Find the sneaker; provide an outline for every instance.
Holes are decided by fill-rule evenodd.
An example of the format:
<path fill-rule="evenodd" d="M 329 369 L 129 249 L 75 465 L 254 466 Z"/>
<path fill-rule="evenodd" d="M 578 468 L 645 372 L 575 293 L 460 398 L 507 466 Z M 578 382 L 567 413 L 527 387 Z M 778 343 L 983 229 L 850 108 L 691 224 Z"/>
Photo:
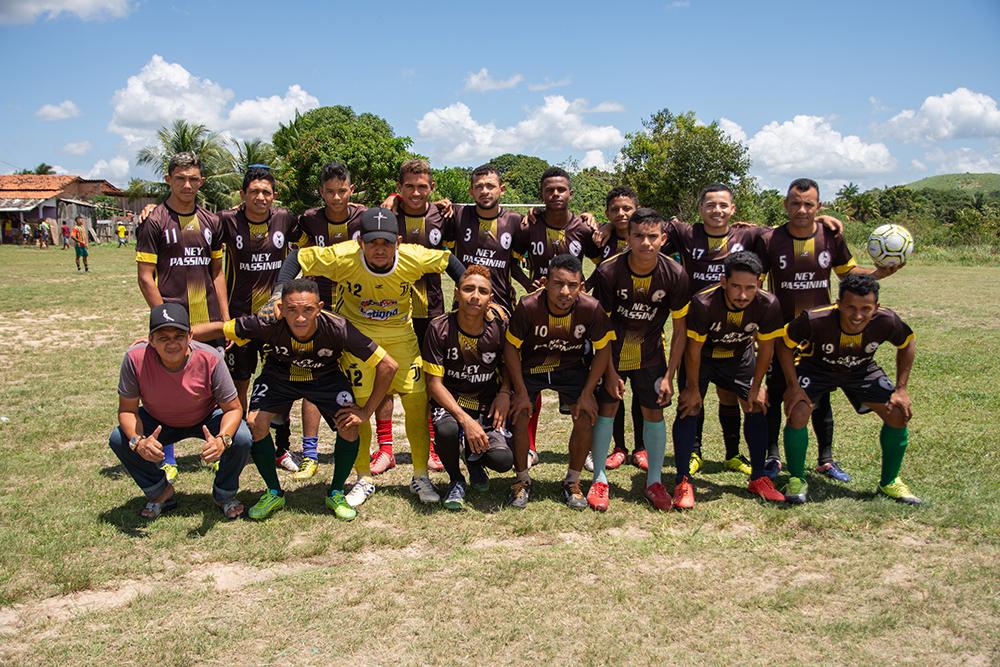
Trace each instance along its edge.
<path fill-rule="evenodd" d="M 527 464 L 528 470 L 539 463 L 539 456 L 536 450 L 529 449 Z"/>
<path fill-rule="evenodd" d="M 788 482 L 783 492 L 787 502 L 795 504 L 804 504 L 807 500 L 808 486 L 807 482 L 803 479 L 794 476 L 789 478 Z"/>
<path fill-rule="evenodd" d="M 515 481 L 511 488 L 508 503 L 511 507 L 518 509 L 524 509 L 529 501 L 531 492 L 531 481 Z"/>
<path fill-rule="evenodd" d="M 465 505 L 466 486 L 464 482 L 460 480 L 450 485 L 443 503 L 444 507 L 449 510 L 456 511 L 464 509 Z"/>
<path fill-rule="evenodd" d="M 411 493 L 417 495 L 422 503 L 429 504 L 437 504 L 441 499 L 429 477 L 423 475 L 422 477 L 412 477 L 409 487 Z"/>
<path fill-rule="evenodd" d="M 648 470 L 648 454 L 645 448 L 634 452 L 632 456 L 632 464 L 639 469 L 644 471 Z"/>
<path fill-rule="evenodd" d="M 445 469 L 440 459 L 432 445 L 430 449 L 428 460 L 428 470 L 432 472 L 443 472 Z"/>
<path fill-rule="evenodd" d="M 272 490 L 267 490 L 260 498 L 256 504 L 249 509 L 248 514 L 249 518 L 256 520 L 262 520 L 267 518 L 277 511 L 285 507 L 286 503 L 285 497 Z"/>
<path fill-rule="evenodd" d="M 618 449 L 614 449 L 610 455 L 606 459 L 606 470 L 613 470 L 618 468 L 626 462 L 627 458 L 627 454 L 624 450 Z"/>
<path fill-rule="evenodd" d="M 658 482 L 646 487 L 644 494 L 648 501 L 658 510 L 667 510 L 671 509 L 673 501 L 670 495 L 662 483 Z"/>
<path fill-rule="evenodd" d="M 586 497 L 588 505 L 595 510 L 603 512 L 607 510 L 609 506 L 609 487 L 607 483 L 603 482 L 593 482 Z"/>
<path fill-rule="evenodd" d="M 346 495 L 346 501 L 351 507 L 356 508 L 362 505 L 375 492 L 376 488 L 370 478 L 365 477 L 358 480 Z"/>
<path fill-rule="evenodd" d="M 299 466 L 292 455 L 286 450 L 281 455 L 276 457 L 276 466 L 285 470 L 292 472 L 299 472 Z"/>
<path fill-rule="evenodd" d="M 775 502 L 786 502 L 786 496 L 778 491 L 770 477 L 764 476 L 750 481 L 747 488 L 750 493 L 768 501 Z"/>
<path fill-rule="evenodd" d="M 844 482 L 850 482 L 852 478 L 847 472 L 843 470 L 838 461 L 833 461 L 819 465 L 815 469 L 816 472 L 823 474 L 837 481 Z"/>
<path fill-rule="evenodd" d="M 741 454 L 737 454 L 736 456 L 726 459 L 723 463 L 723 469 L 741 473 L 748 476 L 751 474 L 752 470 L 749 460 Z"/>
<path fill-rule="evenodd" d="M 487 492 L 489 489 L 489 477 L 484 466 L 475 464 L 471 465 L 467 465 L 470 479 L 470 483 L 473 489 L 478 492 Z"/>
<path fill-rule="evenodd" d="M 703 460 L 701 456 L 697 451 L 693 451 L 690 458 L 689 467 L 689 475 L 693 475 L 698 473 L 703 467 Z"/>
<path fill-rule="evenodd" d="M 396 462 L 394 454 L 390 450 L 380 449 L 371 457 L 370 466 L 370 470 L 373 475 L 380 475 L 396 466 Z"/>
<path fill-rule="evenodd" d="M 338 491 L 325 497 L 325 504 L 328 509 L 332 510 L 337 518 L 342 520 L 349 521 L 353 520 L 358 514 L 357 510 L 351 506 L 343 492 Z"/>
<path fill-rule="evenodd" d="M 919 497 L 915 496 L 905 483 L 898 477 L 886 485 L 878 485 L 876 494 L 885 496 L 899 502 L 912 505 L 919 505 L 923 502 Z"/>
<path fill-rule="evenodd" d="M 177 477 L 179 472 L 177 464 L 162 463 L 160 469 L 165 473 L 166 481 L 172 484 Z"/>
<path fill-rule="evenodd" d="M 782 469 L 782 464 L 780 459 L 776 457 L 768 457 L 765 462 L 764 467 L 765 474 L 772 480 L 774 480 Z"/>
<path fill-rule="evenodd" d="M 584 467 L 587 471 L 592 472 L 594 471 L 594 461 L 592 452 L 588 452 L 584 463 Z"/>
<path fill-rule="evenodd" d="M 675 487 L 673 497 L 673 508 L 680 510 L 690 509 L 694 507 L 695 499 L 694 488 L 686 475 Z"/>
<path fill-rule="evenodd" d="M 564 481 L 562 487 L 564 499 L 566 503 L 570 508 L 578 510 L 585 509 L 588 505 L 587 499 L 582 492 L 579 481 L 572 482 Z"/>
<path fill-rule="evenodd" d="M 305 480 L 314 476 L 318 470 L 318 462 L 314 459 L 308 458 L 304 458 L 298 471 L 293 474 L 293 479 L 298 480 Z"/>

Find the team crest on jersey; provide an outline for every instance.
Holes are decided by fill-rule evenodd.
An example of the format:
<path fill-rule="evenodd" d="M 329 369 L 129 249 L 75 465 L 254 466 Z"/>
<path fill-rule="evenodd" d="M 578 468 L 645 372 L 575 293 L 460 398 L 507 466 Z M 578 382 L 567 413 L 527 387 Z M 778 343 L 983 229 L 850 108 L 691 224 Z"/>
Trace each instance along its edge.
<path fill-rule="evenodd" d="M 353 397 L 351 393 L 347 391 L 342 391 L 337 394 L 336 399 L 337 404 L 342 407 L 345 407 L 353 403 Z"/>
<path fill-rule="evenodd" d="M 878 380 L 879 384 L 883 389 L 888 390 L 894 390 L 893 384 L 887 375 L 883 375 Z"/>
<path fill-rule="evenodd" d="M 512 243 L 512 238 L 511 233 L 505 232 L 500 236 L 500 243 L 502 248 L 506 250 L 510 248 Z"/>
<path fill-rule="evenodd" d="M 323 348 L 317 351 L 317 355 L 321 357 L 333 357 L 333 351 L 327 348 Z"/>
<path fill-rule="evenodd" d="M 428 237 L 430 244 L 435 246 L 439 244 L 441 240 L 441 231 L 435 228 L 430 230 Z"/>
<path fill-rule="evenodd" d="M 865 348 L 866 353 L 871 354 L 875 353 L 879 345 L 878 343 L 873 341 L 868 344 Z"/>
<path fill-rule="evenodd" d="M 730 250 L 733 253 L 739 252 L 744 250 L 744 246 L 740 243 L 739 244 L 738 242 L 733 244 Z"/>
<path fill-rule="evenodd" d="M 744 327 L 744 331 L 747 333 L 751 333 L 757 330 L 759 326 L 755 323 L 749 323 Z"/>
<path fill-rule="evenodd" d="M 275 247 L 279 249 L 283 247 L 285 240 L 284 234 L 280 231 L 276 231 L 272 236 L 272 242 Z"/>
<path fill-rule="evenodd" d="M 212 233 L 210 229 L 205 229 L 203 233 L 205 240 L 207 244 L 211 245 L 212 241 Z"/>
<path fill-rule="evenodd" d="M 568 247 L 570 254 L 579 257 L 582 253 L 582 246 L 580 242 L 576 240 L 570 242 Z"/>
<path fill-rule="evenodd" d="M 574 329 L 574 334 L 575 338 L 579 339 L 583 337 L 583 336 L 586 331 L 586 327 L 583 325 L 577 325 Z"/>
<path fill-rule="evenodd" d="M 651 297 L 651 301 L 655 303 L 661 302 L 664 298 L 666 296 L 666 292 L 663 290 L 655 290 Z"/>
<path fill-rule="evenodd" d="M 484 352 L 482 355 L 482 361 L 486 364 L 491 364 L 495 360 L 496 356 L 496 352 Z"/>
<path fill-rule="evenodd" d="M 831 263 L 831 256 L 828 250 L 823 250 L 818 257 L 818 262 L 821 268 L 825 269 L 829 267 Z"/>

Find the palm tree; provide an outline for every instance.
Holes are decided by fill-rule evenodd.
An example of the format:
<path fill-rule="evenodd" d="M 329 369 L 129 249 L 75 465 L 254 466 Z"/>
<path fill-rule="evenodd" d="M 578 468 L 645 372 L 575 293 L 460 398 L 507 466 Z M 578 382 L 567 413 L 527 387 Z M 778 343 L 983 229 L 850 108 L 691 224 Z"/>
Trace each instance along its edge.
<path fill-rule="evenodd" d="M 26 169 L 14 172 L 19 175 L 52 175 L 56 173 L 52 165 L 42 162 L 33 169 Z"/>
<path fill-rule="evenodd" d="M 261 139 L 253 139 L 242 141 L 235 140 L 234 169 L 237 174 L 243 175 L 252 164 L 264 164 L 273 168 L 275 166 L 276 154 L 273 146 Z"/>
<path fill-rule="evenodd" d="M 199 157 L 205 182 L 199 193 L 199 199 L 215 208 L 225 207 L 230 204 L 231 185 L 235 172 L 234 158 L 217 132 L 210 131 L 205 125 L 189 123 L 183 120 L 176 120 L 170 127 L 161 127 L 157 134 L 159 145 L 142 148 L 137 155 L 137 164 L 151 167 L 161 178 L 166 176 L 171 157 L 180 152 L 193 152 Z"/>

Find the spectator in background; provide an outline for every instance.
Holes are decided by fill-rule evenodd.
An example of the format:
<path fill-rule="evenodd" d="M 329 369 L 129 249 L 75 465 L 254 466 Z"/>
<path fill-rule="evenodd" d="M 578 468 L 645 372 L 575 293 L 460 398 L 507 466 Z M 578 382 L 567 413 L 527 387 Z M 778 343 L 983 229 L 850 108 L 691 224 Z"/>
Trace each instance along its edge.
<path fill-rule="evenodd" d="M 64 221 L 61 226 L 62 248 L 65 250 L 70 247 L 70 228 L 66 222 Z"/>
<path fill-rule="evenodd" d="M 88 255 L 89 257 L 87 233 L 84 224 L 84 218 L 78 216 L 75 220 L 75 225 L 70 234 L 75 247 L 75 256 L 77 269 L 79 272 L 82 257 L 85 272 L 89 272 Z"/>

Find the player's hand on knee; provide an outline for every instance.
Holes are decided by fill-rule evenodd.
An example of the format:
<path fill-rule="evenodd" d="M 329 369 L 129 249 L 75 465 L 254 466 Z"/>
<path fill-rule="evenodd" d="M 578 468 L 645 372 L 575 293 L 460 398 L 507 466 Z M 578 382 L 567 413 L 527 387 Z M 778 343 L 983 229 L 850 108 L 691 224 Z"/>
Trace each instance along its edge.
<path fill-rule="evenodd" d="M 679 394 L 679 399 L 678 408 L 679 416 L 683 418 L 698 415 L 701 411 L 703 401 L 698 387 L 687 387 Z"/>
<path fill-rule="evenodd" d="M 625 385 L 624 381 L 613 367 L 604 375 L 604 385 L 606 393 L 612 398 L 621 401 L 624 397 L 624 393 Z"/>
<path fill-rule="evenodd" d="M 907 391 L 904 389 L 897 388 L 891 396 L 887 404 L 890 413 L 895 414 L 902 418 L 904 423 L 909 421 L 912 417 L 912 405 Z"/>
<path fill-rule="evenodd" d="M 505 424 L 508 417 L 511 412 L 511 395 L 504 391 L 500 391 L 491 405 L 488 415 L 495 429 L 501 429 Z"/>
<path fill-rule="evenodd" d="M 784 394 L 784 402 L 786 415 L 790 415 L 797 405 L 802 404 L 811 412 L 813 408 L 813 404 L 806 393 L 801 387 L 796 386 L 787 388 Z"/>
<path fill-rule="evenodd" d="M 671 382 L 668 382 L 665 377 L 661 382 L 657 397 L 657 404 L 662 407 L 665 407 L 670 405 L 672 401 L 674 390 Z"/>
<path fill-rule="evenodd" d="M 762 386 L 758 391 L 754 392 L 749 395 L 748 400 L 739 399 L 742 410 L 746 413 L 759 413 L 766 414 L 769 403 L 766 391 Z"/>
<path fill-rule="evenodd" d="M 469 417 L 463 421 L 463 429 L 465 436 L 465 440 L 472 452 L 477 453 L 482 453 L 487 451 L 489 443 L 488 438 L 484 430 L 477 420 Z"/>
<path fill-rule="evenodd" d="M 574 405 L 571 410 L 573 420 L 576 421 L 582 418 L 587 418 L 592 426 L 596 421 L 598 410 L 596 400 L 593 395 L 582 395 Z"/>
<path fill-rule="evenodd" d="M 346 435 L 346 431 L 352 429 L 357 429 L 363 421 L 361 414 L 361 408 L 355 404 L 351 404 L 342 408 L 336 413 L 334 417 L 338 430 Z"/>

